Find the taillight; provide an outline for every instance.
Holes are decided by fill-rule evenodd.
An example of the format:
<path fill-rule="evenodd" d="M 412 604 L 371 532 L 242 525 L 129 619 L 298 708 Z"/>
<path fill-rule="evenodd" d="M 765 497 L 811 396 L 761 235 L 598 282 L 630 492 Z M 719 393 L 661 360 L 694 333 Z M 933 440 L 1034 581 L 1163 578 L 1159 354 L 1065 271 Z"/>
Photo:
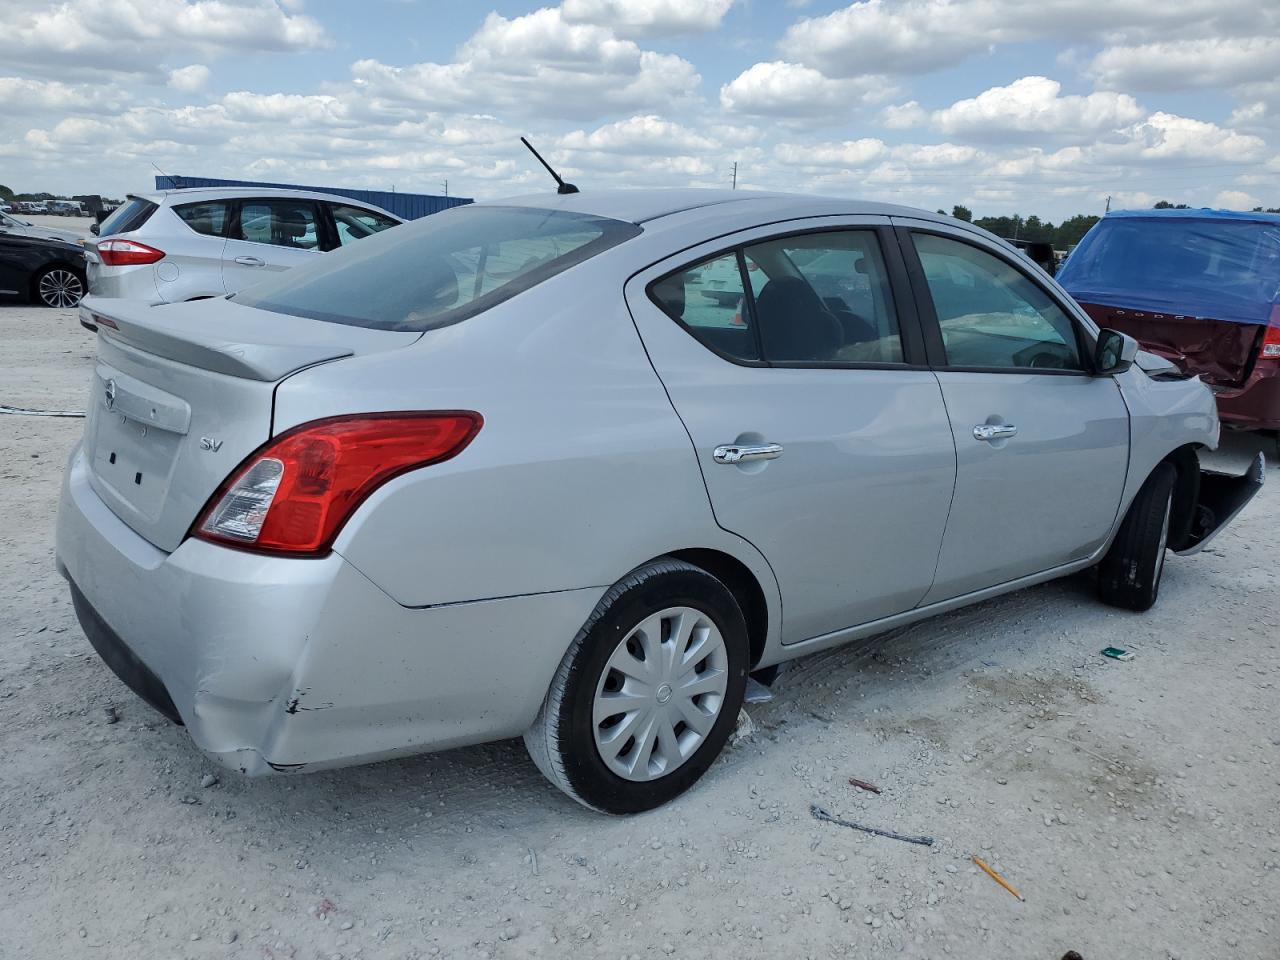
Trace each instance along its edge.
<path fill-rule="evenodd" d="M 479 413 L 464 411 L 420 413 L 381 413 L 332 418 L 299 425 L 275 438 L 246 460 L 214 495 L 191 530 L 192 537 L 261 551 L 313 556 L 325 554 L 350 515 L 378 486 L 408 471 L 450 459 L 465 449 L 484 423 Z"/>
<path fill-rule="evenodd" d="M 136 241 L 120 239 L 109 239 L 97 242 L 96 248 L 102 263 L 107 266 L 117 266 L 140 265 L 155 263 L 165 257 L 165 252 Z"/>
<path fill-rule="evenodd" d="M 1280 359 L 1280 304 L 1275 304 L 1272 310 L 1259 355 L 1259 359 Z"/>

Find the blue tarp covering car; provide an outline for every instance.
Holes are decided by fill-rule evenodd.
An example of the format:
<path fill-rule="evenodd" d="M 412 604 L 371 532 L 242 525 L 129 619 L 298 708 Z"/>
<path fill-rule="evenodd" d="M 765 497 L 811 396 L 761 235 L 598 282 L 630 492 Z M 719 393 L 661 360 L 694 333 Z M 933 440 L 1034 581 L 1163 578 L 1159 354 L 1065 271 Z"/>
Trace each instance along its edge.
<path fill-rule="evenodd" d="M 1252 324 L 1267 324 L 1280 297 L 1280 215 L 1200 209 L 1119 211 L 1107 214 L 1084 238 L 1061 269 L 1057 279 L 1079 301 L 1122 305 L 1134 310 Z"/>
<path fill-rule="evenodd" d="M 1245 428 L 1280 430 L 1280 214 L 1199 209 L 1113 211 L 1096 224 L 1070 256 L 1056 278 L 1101 326 L 1117 329 L 1136 337 L 1144 347 L 1170 360 L 1190 374 L 1199 374 L 1216 392 L 1222 421 Z"/>

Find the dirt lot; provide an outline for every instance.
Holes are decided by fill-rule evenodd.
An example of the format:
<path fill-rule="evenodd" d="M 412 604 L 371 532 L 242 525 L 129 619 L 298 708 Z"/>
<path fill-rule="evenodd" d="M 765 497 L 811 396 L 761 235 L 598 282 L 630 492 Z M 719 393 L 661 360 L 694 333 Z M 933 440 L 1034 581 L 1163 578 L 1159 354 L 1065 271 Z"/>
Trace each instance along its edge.
<path fill-rule="evenodd" d="M 579 808 L 543 781 L 516 741 L 314 776 L 251 781 L 214 770 L 182 733 L 132 696 L 91 653 L 53 566 L 52 531 L 60 473 L 82 421 L 0 415 L 0 596 L 0 956 L 40 958 L 807 957 L 859 956 L 1059 958 L 1070 948 L 1087 958 L 1280 958 L 1280 524 L 1278 474 L 1231 530 L 1201 557 L 1169 559 L 1161 603 L 1148 615 L 1129 615 L 1097 604 L 1086 575 L 1026 591 L 905 629 L 892 638 L 803 660 L 778 680 L 774 702 L 749 708 L 755 731 L 726 753 L 697 789 L 665 809 L 632 819 L 606 819 Z M 39 408 L 82 408 L 93 341 L 70 313 L 0 307 L 0 403 Z M 813 801 L 849 819 L 938 838 L 932 849 L 862 834 L 811 819 Z M 1020 903 L 970 864 L 976 853 L 1026 895 Z M 1226 459 L 1238 469 L 1261 440 L 1234 437 Z M 1113 643 L 1137 651 L 1129 664 L 1098 656 Z M 878 797 L 847 785 L 851 775 L 883 786 Z"/>

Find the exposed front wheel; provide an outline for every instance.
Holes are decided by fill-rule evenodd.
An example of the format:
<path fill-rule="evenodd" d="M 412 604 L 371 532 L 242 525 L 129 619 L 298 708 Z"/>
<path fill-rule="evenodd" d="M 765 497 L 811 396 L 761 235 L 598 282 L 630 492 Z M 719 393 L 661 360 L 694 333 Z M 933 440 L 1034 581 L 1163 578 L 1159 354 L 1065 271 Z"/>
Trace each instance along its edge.
<path fill-rule="evenodd" d="M 1153 471 L 1137 494 L 1127 513 L 1114 542 L 1099 566 L 1099 592 L 1102 600 L 1108 604 L 1137 611 L 1146 611 L 1157 601 L 1167 548 L 1176 471 L 1171 464 L 1161 463 Z"/>
<path fill-rule="evenodd" d="M 699 779 L 720 752 L 736 722 L 745 690 L 749 653 L 745 620 L 731 592 L 717 579 L 700 568 L 676 559 L 662 559 L 638 568 L 609 590 L 571 645 L 554 678 L 537 719 L 524 738 L 531 757 L 551 782 L 582 804 L 606 813 L 623 814 L 652 809 L 679 795 Z"/>
<path fill-rule="evenodd" d="M 78 305 L 85 292 L 85 281 L 83 276 L 69 267 L 53 266 L 45 269 L 35 278 L 34 287 L 38 301 L 45 306 L 56 308 L 70 308 Z"/>

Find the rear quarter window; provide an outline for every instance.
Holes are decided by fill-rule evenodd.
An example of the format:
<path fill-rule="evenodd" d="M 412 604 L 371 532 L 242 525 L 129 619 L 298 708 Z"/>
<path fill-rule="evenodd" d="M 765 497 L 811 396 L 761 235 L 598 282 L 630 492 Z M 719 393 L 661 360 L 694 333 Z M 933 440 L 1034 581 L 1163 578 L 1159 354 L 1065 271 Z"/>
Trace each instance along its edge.
<path fill-rule="evenodd" d="M 227 200 L 176 205 L 173 210 L 191 229 L 200 234 L 220 237 L 225 235 L 230 205 Z"/>

